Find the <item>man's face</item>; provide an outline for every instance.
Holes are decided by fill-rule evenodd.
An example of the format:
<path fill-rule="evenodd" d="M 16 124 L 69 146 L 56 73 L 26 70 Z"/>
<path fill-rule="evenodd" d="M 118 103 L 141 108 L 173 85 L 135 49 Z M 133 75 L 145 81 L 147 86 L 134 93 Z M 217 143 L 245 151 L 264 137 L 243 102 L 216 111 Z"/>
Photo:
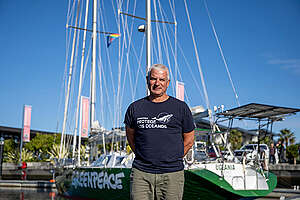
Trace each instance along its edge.
<path fill-rule="evenodd" d="M 152 69 L 150 75 L 148 85 L 149 90 L 151 95 L 158 97 L 158 96 L 162 96 L 162 95 L 166 94 L 166 91 L 169 85 L 170 80 L 168 80 L 167 73 L 166 71 L 162 71 L 154 69 Z"/>

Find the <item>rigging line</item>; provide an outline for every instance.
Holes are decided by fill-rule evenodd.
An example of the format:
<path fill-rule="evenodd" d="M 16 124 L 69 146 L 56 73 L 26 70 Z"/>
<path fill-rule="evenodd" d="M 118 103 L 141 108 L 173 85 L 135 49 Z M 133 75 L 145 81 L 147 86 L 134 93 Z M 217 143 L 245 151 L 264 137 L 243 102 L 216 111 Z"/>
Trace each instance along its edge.
<path fill-rule="evenodd" d="M 146 21 L 146 18 L 140 17 L 127 13 L 123 12 L 124 11 L 119 11 L 119 13 L 125 15 L 135 18 L 140 19 Z M 151 22 L 165 23 L 170 24 L 176 24 L 176 22 L 163 21 L 159 20 L 151 20 Z"/>
<path fill-rule="evenodd" d="M 118 9 L 115 9 L 115 7 L 113 1 L 113 0 L 111 2 L 112 8 L 116 22 L 117 23 L 118 23 L 117 20 L 117 15 L 116 10 L 118 10 L 120 8 L 118 7 L 119 5 L 117 1 L 117 7 Z"/>
<path fill-rule="evenodd" d="M 124 38 L 121 42 L 121 40 L 118 41 L 119 45 L 118 52 L 118 82 L 116 102 L 116 107 L 114 126 L 118 126 L 120 122 L 121 103 L 121 81 L 122 74 L 123 58 L 124 53 L 126 46 L 127 48 L 126 37 L 126 32 L 125 34 L 123 30 L 124 36 Z M 118 14 L 117 22 L 118 28 L 118 30 L 121 31 L 121 25 L 120 23 L 121 19 L 119 13 Z M 127 26 L 127 17 L 123 26 L 124 26 L 125 23 L 126 28 Z M 127 9 L 128 9 L 129 3 L 128 1 L 127 5 Z M 122 46 L 121 44 L 122 41 Z M 114 132 L 113 134 L 115 134 Z"/>
<path fill-rule="evenodd" d="M 98 56 L 98 62 L 99 64 L 97 65 L 98 71 L 99 87 L 99 102 L 100 119 L 102 125 L 100 126 L 104 126 L 104 125 L 106 122 L 104 116 L 104 99 L 103 90 L 104 78 L 105 77 L 101 76 L 103 69 L 103 62 L 101 56 Z"/>
<path fill-rule="evenodd" d="M 216 30 L 213 22 L 207 5 L 206 0 L 204 0 L 205 7 L 208 15 L 211 26 L 213 30 L 216 41 L 217 41 L 218 47 L 220 51 L 222 58 L 223 61 L 229 78 L 231 85 L 233 89 L 238 106 L 240 106 L 240 105 L 237 92 L 232 79 L 231 75 L 229 71 L 228 65 L 224 55 L 223 52 L 218 36 L 216 32 Z"/>
<path fill-rule="evenodd" d="M 73 69 L 74 73 L 76 70 L 76 59 L 78 43 L 78 38 L 79 34 L 78 32 L 76 38 L 77 36 L 74 58 L 75 56 L 75 61 L 72 62 L 75 63 Z M 68 149 L 70 145 L 70 138 L 65 135 L 64 139 L 64 143 L 63 146 Z M 68 118 L 66 122 L 69 132 L 71 129 L 71 125 L 72 121 L 71 120 L 73 119 Z M 71 84 L 71 89 L 69 89 L 69 93 L 70 97 L 72 97 L 74 92 L 74 85 L 75 84 Z M 68 111 L 67 115 L 70 111 L 70 110 L 73 106 L 72 101 L 70 101 L 68 107 Z M 76 76 L 72 75 L 71 82 L 72 83 L 74 82 L 75 77 Z M 79 11 L 80 0 L 78 3 L 78 9 Z M 80 23 L 81 18 L 80 16 L 79 23 Z M 78 13 L 77 14 L 78 16 Z M 70 117 L 70 114 L 69 115 Z"/>
<path fill-rule="evenodd" d="M 137 77 L 138 78 L 138 76 L 140 68 L 141 58 L 142 54 L 140 54 L 140 58 L 138 58 L 138 56 L 136 52 L 135 47 L 131 45 L 132 42 L 131 38 L 133 37 L 131 37 L 133 30 L 132 32 L 131 30 L 131 35 L 128 31 L 127 18 L 126 16 L 126 23 L 121 23 L 123 24 L 123 28 L 125 31 L 124 30 L 124 35 L 123 39 L 126 40 L 126 32 L 127 34 L 130 39 L 130 43 L 127 45 L 129 45 L 128 49 L 128 53 L 131 48 L 133 52 L 135 57 L 139 64 L 138 63 L 139 68 L 137 74 L 136 78 Z M 136 92 L 137 85 L 137 81 L 138 79 L 136 79 L 136 82 L 134 92 L 132 96 L 133 100 L 134 99 Z M 142 51 L 144 44 L 143 42 L 142 45 L 141 51 Z M 135 3 L 134 14 L 136 9 L 136 4 Z M 124 21 L 125 21 L 122 16 L 122 15 L 120 16 L 123 18 L 120 18 Z M 133 21 L 131 26 L 133 27 L 134 24 Z M 144 41 L 145 36 L 144 34 L 143 41 Z M 132 48 L 129 47 L 132 46 Z M 133 20 L 134 22 L 134 19 Z M 131 29 L 132 30 L 132 27 Z"/>
<path fill-rule="evenodd" d="M 143 34 L 142 46 L 140 50 L 140 58 L 136 61 L 138 61 L 138 69 L 136 75 L 137 79 L 136 77 L 135 88 L 133 96 L 133 99 L 131 100 L 134 100 L 136 94 L 138 79 L 140 73 L 142 74 L 143 75 L 140 76 L 145 77 L 144 74 L 143 74 L 142 73 L 142 69 L 141 64 L 142 56 L 145 42 L 145 38 L 146 36 L 147 35 Z M 135 53 L 136 55 L 136 52 L 134 48 L 133 49 L 133 50 Z"/>
<path fill-rule="evenodd" d="M 58 115 L 61 108 L 64 94 L 68 93 L 67 92 L 67 83 L 68 63 L 69 47 L 70 43 L 69 41 L 71 40 L 71 36 L 67 31 L 66 33 L 66 43 L 65 64 L 65 68 L 62 83 L 62 85 L 60 97 L 57 115 L 57 119 L 59 120 L 59 119 Z M 68 13 L 70 13 L 70 7 L 71 1 L 69 1 L 69 4 Z M 57 120 L 57 126 L 56 128 L 58 133 L 59 122 Z M 67 22 L 69 19 L 69 15 L 67 15 Z M 75 2 L 74 4 L 73 2 L 73 8 L 74 6 Z"/>
<path fill-rule="evenodd" d="M 76 38 L 76 31 L 75 29 L 74 34 L 72 47 L 71 60 L 69 72 L 68 79 L 68 91 L 66 95 L 66 97 L 64 113 L 63 127 L 62 131 L 60 149 L 60 156 L 61 158 L 61 153 L 63 148 L 64 136 L 64 132 L 65 132 L 67 116 L 69 103 L 69 91 L 71 82 L 73 66 L 74 51 Z M 75 20 L 76 25 L 77 25 L 79 10 L 79 6 L 80 4 L 78 2 L 78 8 L 76 16 L 76 22 Z"/>
<path fill-rule="evenodd" d="M 78 52 L 79 38 L 80 32 L 77 32 L 77 37 L 76 42 L 75 53 L 74 70 L 73 69 L 74 73 L 77 71 L 77 58 Z M 71 92 L 70 96 L 72 97 L 74 96 L 75 98 L 75 91 L 74 93 L 75 83 L 75 76 L 74 74 L 72 77 L 72 83 L 74 83 L 71 87 Z M 79 2 L 77 2 L 82 4 L 80 7 L 79 22 L 79 24 L 81 24 L 82 14 L 83 6 L 83 1 Z M 72 126 L 71 128 L 71 124 L 73 124 L 76 117 L 76 115 L 72 115 L 72 123 L 70 121 L 69 126 L 69 130 L 74 130 L 73 129 L 74 127 Z M 67 137 L 69 138 L 67 142 L 67 146 L 68 148 L 72 145 L 71 144 L 72 137 Z M 71 101 L 70 105 L 69 110 L 75 106 L 73 101 Z M 69 131 L 71 132 L 73 131 Z"/>
<path fill-rule="evenodd" d="M 174 58 L 175 64 L 175 78 L 177 81 L 177 73 L 180 72 L 178 67 L 177 54 L 178 56 L 177 51 L 177 24 L 174 28 L 175 36 L 174 34 L 175 40 L 174 39 L 175 55 L 175 60 Z M 170 5 L 173 17 L 173 19 L 176 23 L 177 19 L 176 21 L 175 8 L 175 0 L 173 0 L 173 6 L 172 3 L 171 4 L 170 0 L 169 1 L 169 5 Z"/>
<path fill-rule="evenodd" d="M 168 34 L 167 28 L 165 24 L 162 24 L 162 29 L 164 30 L 160 30 L 159 26 L 157 29 L 157 33 L 159 30 L 162 34 L 162 45 L 165 51 L 167 61 L 170 71 L 171 76 L 170 76 L 172 80 L 171 81 L 171 86 L 174 96 L 176 96 L 175 93 L 175 75 L 174 77 L 173 72 L 170 60 L 169 51 L 168 49 L 170 48 L 174 56 L 173 50 L 171 40 L 170 42 L 170 38 Z M 160 12 L 161 16 L 164 16 L 161 4 L 159 4 Z M 169 48 L 167 47 L 170 46 Z"/>
<path fill-rule="evenodd" d="M 164 40 L 163 46 L 166 52 L 167 60 L 168 60 L 168 64 L 171 68 L 168 46 L 170 46 L 170 49 L 174 58 L 174 63 L 176 63 L 177 56 L 176 56 L 174 51 L 173 50 L 173 46 L 169 36 L 169 31 L 166 30 L 168 30 L 166 24 L 162 24 L 162 29 L 165 30 L 161 32 L 163 32 L 163 37 L 162 37 Z M 172 86 L 172 90 L 174 95 L 176 94 L 175 90 L 176 86 L 175 88 L 177 77 L 177 73 L 176 66 L 174 66 L 175 70 L 174 74 L 176 75 L 172 76 L 173 80 L 171 84 Z M 166 15 L 160 3 L 160 1 L 158 1 L 159 5 L 160 11 L 161 16 L 165 16 Z M 176 41 L 177 38 L 175 38 L 174 41 Z M 170 45 L 167 45 L 167 41 L 168 43 Z M 175 23 L 175 27 L 177 26 Z M 170 7 L 172 7 L 171 4 Z M 173 36 L 175 37 L 175 35 Z M 173 72 L 172 73 L 173 75 Z"/>
<path fill-rule="evenodd" d="M 123 94 L 120 96 L 124 96 L 125 81 L 126 79 L 127 73 L 128 71 L 129 76 L 128 74 L 130 82 L 131 85 L 131 80 L 130 71 L 128 63 L 128 54 L 126 55 L 127 57 L 127 65 L 126 63 L 127 67 L 126 69 L 125 67 L 125 71 L 123 81 L 123 83 L 122 86 L 123 84 L 122 91 L 121 93 Z"/>
<path fill-rule="evenodd" d="M 84 30 L 85 31 L 92 32 L 94 31 L 89 29 L 83 28 L 72 26 L 67 24 L 66 27 L 67 28 L 71 28 L 79 30 Z M 97 33 L 102 34 L 106 34 L 107 35 L 111 34 L 115 34 L 117 33 L 110 32 L 100 31 L 96 31 Z"/>
<path fill-rule="evenodd" d="M 127 60 L 127 64 L 126 64 L 129 76 L 129 82 L 132 96 L 131 94 L 131 97 L 133 97 L 133 89 L 134 91 L 133 86 L 131 72 L 130 68 L 129 59 L 128 57 L 129 53 L 127 53 L 126 56 Z M 123 88 L 122 97 L 124 97 L 125 86 L 126 74 L 127 73 L 125 73 L 123 81 Z"/>
<path fill-rule="evenodd" d="M 73 17 L 72 19 L 71 16 L 73 16 L 74 11 L 75 7 L 76 1 L 73 1 L 72 6 L 71 5 L 71 0 L 69 0 L 68 8 L 67 15 L 67 20 L 66 21 L 68 25 L 70 23 L 70 19 L 72 24 Z"/>
<path fill-rule="evenodd" d="M 128 31 L 128 28 L 127 17 L 126 17 L 125 21 L 124 25 L 125 23 L 124 29 L 128 36 L 129 40 L 128 45 L 126 45 L 127 48 L 128 49 L 127 54 L 127 56 L 131 48 L 129 48 L 131 45 L 132 41 L 131 37 L 132 39 L 133 28 L 133 24 L 132 22 L 130 34 Z M 119 98 L 119 104 L 118 109 L 119 107 L 119 112 L 117 112 L 119 119 L 121 115 L 121 107 L 123 100 L 123 96 L 122 94 Z M 136 1 L 134 1 L 134 14 L 136 10 Z M 124 46 L 124 44 L 126 44 L 126 37 L 124 37 L 123 48 Z M 123 58 L 124 52 L 124 48 L 121 49 L 123 49 L 121 57 Z M 123 91 L 119 91 L 122 93 L 124 93 L 124 88 L 123 86 Z M 130 4 L 127 4 L 127 10 L 129 5 Z M 127 66 L 128 64 L 128 59 L 126 60 L 127 62 Z M 131 86 L 132 91 L 133 89 L 132 90 L 133 87 Z M 118 122 L 121 120 L 116 121 Z M 126 35 L 125 32 L 124 35 Z M 119 60 L 121 60 L 120 58 Z M 123 60 L 122 61 L 123 63 Z M 126 71 L 126 68 L 125 69 Z M 125 78 L 124 79 L 125 81 Z"/>
<path fill-rule="evenodd" d="M 114 123 L 116 126 L 119 122 L 119 114 L 118 114 L 120 111 L 120 93 L 121 88 L 120 88 L 122 72 L 122 62 L 123 62 L 121 58 L 123 58 L 124 52 L 124 50 L 125 40 L 122 41 L 124 41 L 122 47 L 121 46 L 121 41 L 119 40 L 118 58 L 119 58 L 118 64 L 118 82 L 117 93 L 116 106 L 115 119 Z M 118 14 L 118 29 L 120 32 L 120 17 Z"/>
<path fill-rule="evenodd" d="M 113 73 L 112 71 L 113 67 L 111 63 L 111 59 L 110 54 L 108 51 L 108 48 L 107 47 L 103 48 L 105 49 L 107 58 L 107 61 L 109 65 L 108 69 L 109 67 L 109 70 L 111 79 L 109 80 L 111 80 L 111 84 L 113 88 L 112 90 L 113 92 L 113 99 L 115 102 L 117 97 L 116 93 L 115 84 L 113 80 L 115 79 L 113 79 L 114 75 L 113 77 Z M 105 28 L 104 21 L 106 20 L 104 20 L 98 20 L 102 22 L 102 26 L 104 30 Z M 100 12 L 100 14 L 102 17 L 104 19 L 103 15 L 101 14 L 104 12 Z M 113 126 L 115 126 L 115 122 L 113 122 Z M 113 112 L 111 113 L 115 113 L 117 112 Z M 112 120 L 115 118 L 111 118 Z M 116 104 L 116 103 L 117 102 L 113 103 Z M 110 94 L 109 97 L 111 96 Z M 103 72 L 104 74 L 104 71 Z"/>
<path fill-rule="evenodd" d="M 191 21 L 189 13 L 187 6 L 186 0 L 184 0 L 185 7 L 187 16 L 188 17 L 189 25 L 191 31 L 193 43 L 194 44 L 194 48 L 196 55 L 197 62 L 198 68 L 200 75 L 201 81 L 203 88 L 203 90 L 206 102 L 207 109 L 210 109 L 209 98 L 208 100 L 208 95 L 206 87 L 204 80 L 203 73 L 201 67 L 200 61 L 199 59 L 197 47 L 193 31 L 191 23 Z M 212 118 L 210 113 L 209 118 L 209 119 L 211 127 L 212 129 L 213 123 Z"/>
<path fill-rule="evenodd" d="M 129 66 L 129 61 L 128 56 L 131 50 L 132 37 L 133 31 L 133 25 L 134 23 L 131 24 L 131 30 L 129 34 L 128 30 L 127 19 L 126 17 L 126 26 L 124 27 L 124 31 L 125 29 L 129 39 L 128 46 L 126 56 L 126 62 L 127 60 L 126 66 L 128 67 L 124 69 L 126 70 L 127 68 L 129 73 L 129 77 L 131 93 L 133 96 L 133 87 L 131 73 Z M 133 11 L 135 14 L 136 6 L 136 0 L 134 6 L 134 11 Z M 122 94 L 123 92 L 124 94 L 124 88 L 125 82 L 123 84 Z M 123 102 L 123 94 L 121 96 L 121 102 Z M 124 37 L 124 40 L 126 40 L 126 37 Z M 125 81 L 125 77 L 124 76 L 124 81 Z M 125 33 L 124 34 L 125 36 Z"/>
<path fill-rule="evenodd" d="M 104 67 L 102 71 L 101 69 L 101 74 L 103 78 L 104 88 L 106 93 L 106 97 L 108 97 L 108 99 L 106 99 L 107 101 L 108 107 L 110 118 L 110 119 L 114 119 L 113 118 L 112 112 L 113 113 L 111 102 L 109 98 L 111 96 L 108 91 L 107 82 L 105 74 L 105 72 Z"/>
<path fill-rule="evenodd" d="M 159 63 L 162 63 L 162 55 L 160 42 L 159 29 L 158 31 L 159 27 L 157 22 L 156 24 L 155 22 L 156 28 L 157 32 L 156 30 L 157 40 L 156 42 L 158 47 L 157 49 L 158 51 L 158 57 Z M 153 1 L 154 7 L 155 19 L 157 20 L 158 18 L 156 5 L 156 1 L 155 0 Z"/>
<path fill-rule="evenodd" d="M 182 56 L 183 56 L 184 60 L 187 65 L 189 71 L 196 86 L 203 101 L 205 101 L 205 99 L 201 91 L 202 91 L 200 87 L 196 78 L 195 77 L 193 71 L 192 73 L 192 68 L 189 63 L 185 55 L 184 54 L 183 50 L 180 44 L 181 43 L 178 43 L 178 47 L 180 51 Z"/>
<path fill-rule="evenodd" d="M 112 67 L 110 55 L 108 52 L 107 47 L 106 49 L 106 54 L 109 67 L 109 68 L 110 73 L 111 81 L 112 88 L 114 99 L 116 95 L 115 92 L 115 85 L 113 79 Z M 102 23 L 102 27 L 104 28 L 104 23 Z M 102 16 L 102 13 L 99 14 Z"/>

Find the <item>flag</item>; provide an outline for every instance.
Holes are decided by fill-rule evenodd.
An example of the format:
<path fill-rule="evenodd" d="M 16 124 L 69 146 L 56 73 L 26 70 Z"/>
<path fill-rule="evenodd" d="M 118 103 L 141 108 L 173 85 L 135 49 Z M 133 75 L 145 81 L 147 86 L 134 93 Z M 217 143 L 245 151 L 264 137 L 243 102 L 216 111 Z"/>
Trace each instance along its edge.
<path fill-rule="evenodd" d="M 184 101 L 184 83 L 182 82 L 176 81 L 176 98 L 182 101 Z"/>
<path fill-rule="evenodd" d="M 30 133 L 31 117 L 31 113 L 32 107 L 28 105 L 24 105 L 24 110 L 23 123 L 23 127 L 22 140 L 25 142 L 29 142 L 30 140 Z"/>
<path fill-rule="evenodd" d="M 87 97 L 81 96 L 81 118 L 80 116 L 81 121 L 80 126 L 81 124 L 80 128 L 80 132 L 82 138 L 83 137 L 87 138 L 88 136 L 88 128 L 89 112 L 89 98 Z"/>
<path fill-rule="evenodd" d="M 120 37 L 120 34 L 114 33 L 107 36 L 107 47 L 109 47 L 113 40 L 116 38 Z"/>

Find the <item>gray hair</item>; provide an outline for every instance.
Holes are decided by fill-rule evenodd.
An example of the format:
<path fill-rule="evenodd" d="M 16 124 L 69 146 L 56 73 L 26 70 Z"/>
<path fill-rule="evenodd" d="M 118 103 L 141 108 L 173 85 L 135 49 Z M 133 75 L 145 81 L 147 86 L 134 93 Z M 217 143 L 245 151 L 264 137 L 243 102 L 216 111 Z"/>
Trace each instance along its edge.
<path fill-rule="evenodd" d="M 160 64 L 153 64 L 148 70 L 147 75 L 147 79 L 149 79 L 151 74 L 151 70 L 154 69 L 158 70 L 159 71 L 166 71 L 167 73 L 167 79 L 170 80 L 169 71 L 168 67 L 164 66 L 166 65 Z"/>

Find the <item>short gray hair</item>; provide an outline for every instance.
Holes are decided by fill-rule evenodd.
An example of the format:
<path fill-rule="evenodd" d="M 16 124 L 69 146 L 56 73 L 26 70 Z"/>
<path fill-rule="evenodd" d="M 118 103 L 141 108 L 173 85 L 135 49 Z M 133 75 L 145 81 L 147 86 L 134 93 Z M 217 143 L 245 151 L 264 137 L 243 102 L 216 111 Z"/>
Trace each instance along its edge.
<path fill-rule="evenodd" d="M 170 80 L 169 71 L 168 67 L 164 66 L 166 65 L 160 64 L 153 64 L 148 70 L 147 75 L 147 79 L 149 79 L 151 74 L 151 70 L 154 69 L 158 70 L 159 71 L 166 71 L 167 73 L 167 79 Z"/>

